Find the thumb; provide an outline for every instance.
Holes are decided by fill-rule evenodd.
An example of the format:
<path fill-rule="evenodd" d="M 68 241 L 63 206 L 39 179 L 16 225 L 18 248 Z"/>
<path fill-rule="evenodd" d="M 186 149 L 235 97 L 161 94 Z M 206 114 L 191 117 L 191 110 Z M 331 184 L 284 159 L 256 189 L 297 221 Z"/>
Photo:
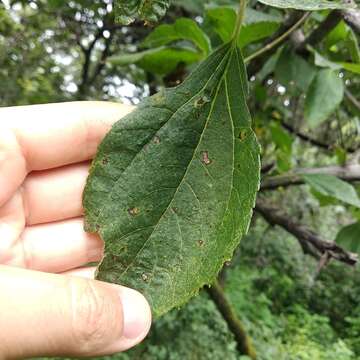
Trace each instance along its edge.
<path fill-rule="evenodd" d="M 43 273 L 4 266 L 0 266 L 0 328 L 7 330 L 2 332 L 0 346 L 0 358 L 26 358 L 38 356 L 89 356 L 106 355 L 126 350 L 141 342 L 148 332 L 151 324 L 151 312 L 147 302 L 141 294 L 134 290 L 119 286 L 81 278 Z"/>

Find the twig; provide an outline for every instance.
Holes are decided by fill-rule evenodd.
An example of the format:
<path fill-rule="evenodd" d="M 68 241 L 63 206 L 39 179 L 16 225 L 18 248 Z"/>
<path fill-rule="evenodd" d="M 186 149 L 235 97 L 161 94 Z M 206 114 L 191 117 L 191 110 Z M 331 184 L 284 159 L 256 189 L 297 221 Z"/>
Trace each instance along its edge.
<path fill-rule="evenodd" d="M 343 10 L 342 13 L 344 20 L 353 30 L 359 34 L 360 34 L 360 10 L 358 9 L 350 9 L 348 10 Z"/>
<path fill-rule="evenodd" d="M 85 94 L 87 85 L 89 78 L 89 74 L 91 62 L 91 56 L 97 42 L 102 36 L 102 29 L 98 29 L 93 40 L 88 47 L 89 48 L 85 48 L 81 47 L 84 55 L 84 62 L 82 70 L 81 81 L 79 85 L 78 95 L 80 99 L 84 94 Z"/>
<path fill-rule="evenodd" d="M 307 45 L 314 46 L 319 43 L 338 25 L 342 19 L 342 15 L 341 11 L 337 10 L 333 10 L 318 27 L 313 30 L 310 34 L 300 45 L 297 50 L 301 52 L 305 50 Z"/>
<path fill-rule="evenodd" d="M 334 242 L 324 239 L 314 232 L 306 227 L 293 221 L 285 215 L 280 213 L 279 209 L 268 205 L 262 200 L 258 199 L 257 201 L 255 210 L 263 216 L 266 221 L 273 225 L 278 225 L 296 237 L 304 249 L 304 244 L 308 248 L 317 253 L 317 257 L 322 257 L 326 254 L 326 260 L 333 259 L 346 264 L 353 266 L 358 263 L 358 255 L 347 251 L 340 247 Z"/>
<path fill-rule="evenodd" d="M 285 122 L 286 121 L 281 121 L 281 125 L 290 133 L 295 135 L 304 141 L 305 141 L 315 146 L 322 148 L 326 150 L 330 150 L 332 146 L 328 144 L 313 138 L 297 130 L 291 125 Z"/>
<path fill-rule="evenodd" d="M 345 94 L 346 96 L 349 100 L 357 109 L 358 110 L 360 111 L 360 103 L 352 94 L 348 89 L 345 89 Z"/>
<path fill-rule="evenodd" d="M 304 180 L 302 178 L 300 174 L 326 174 L 336 176 L 346 181 L 351 182 L 355 182 L 360 181 L 360 164 L 351 164 L 343 167 L 339 166 L 332 166 L 315 168 L 299 169 L 290 174 L 281 175 L 265 178 L 262 182 L 261 187 L 261 191 L 268 190 L 272 190 L 276 189 L 280 187 L 285 187 L 304 184 Z"/>
<path fill-rule="evenodd" d="M 109 37 L 105 39 L 105 45 L 104 49 L 101 54 L 101 56 L 93 72 L 93 73 L 88 82 L 88 86 L 92 85 L 105 66 L 105 62 L 107 58 L 111 55 L 111 51 L 110 49 L 112 41 L 114 34 L 115 33 L 111 32 Z"/>
<path fill-rule="evenodd" d="M 211 287 L 206 289 L 209 295 L 226 322 L 228 326 L 230 331 L 232 332 L 237 343 L 237 347 L 240 354 L 249 356 L 251 359 L 256 360 L 256 354 L 251 342 L 251 340 L 248 336 L 245 330 L 243 325 L 236 315 L 231 305 L 227 299 L 221 286 L 217 280 Z"/>
<path fill-rule="evenodd" d="M 281 44 L 297 29 L 304 23 L 309 16 L 311 12 L 306 12 L 296 23 L 285 32 L 281 35 L 271 42 L 267 44 L 259 50 L 255 52 L 243 60 L 247 63 L 267 52 L 274 48 L 278 47 Z"/>
<path fill-rule="evenodd" d="M 234 43 L 236 43 L 236 41 L 240 33 L 240 32 L 243 22 L 245 16 L 246 6 L 247 0 L 239 0 L 239 8 L 238 12 L 235 26 L 232 39 L 235 39 Z"/>
<path fill-rule="evenodd" d="M 276 164 L 275 162 L 272 162 L 264 165 L 262 165 L 261 170 L 261 174 L 264 175 L 268 173 L 272 170 L 273 170 Z"/>

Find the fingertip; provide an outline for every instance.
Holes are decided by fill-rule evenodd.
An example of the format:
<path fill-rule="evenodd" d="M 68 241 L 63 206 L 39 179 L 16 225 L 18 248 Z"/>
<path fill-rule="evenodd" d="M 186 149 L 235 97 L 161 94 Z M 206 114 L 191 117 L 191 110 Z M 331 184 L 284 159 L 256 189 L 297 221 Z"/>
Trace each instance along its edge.
<path fill-rule="evenodd" d="M 151 317 L 152 319 L 151 310 L 149 304 L 145 297 L 139 292 L 129 288 L 122 288 L 120 291 L 120 295 L 122 303 L 123 308 L 124 320 L 124 331 L 123 335 L 125 338 L 139 342 L 145 337 L 149 330 L 151 325 Z"/>
<path fill-rule="evenodd" d="M 21 184 L 26 176 L 28 171 L 26 161 L 22 150 L 17 138 L 13 132 L 6 128 L 5 129 L 1 128 L 0 131 L 0 206 L 2 206 L 9 200 L 16 190 Z"/>
<path fill-rule="evenodd" d="M 152 316 L 150 306 L 145 297 L 139 292 L 135 290 L 121 286 L 117 286 L 123 313 L 123 332 L 121 337 L 113 344 L 109 350 L 112 353 L 128 350 L 141 342 L 146 336 L 151 328 Z"/>
<path fill-rule="evenodd" d="M 134 108 L 134 106 L 115 102 L 95 101 L 85 101 L 80 103 L 83 108 L 83 112 L 84 118 L 89 119 L 94 118 L 99 119 L 104 123 L 111 125 L 119 120 L 123 117 L 130 113 Z"/>

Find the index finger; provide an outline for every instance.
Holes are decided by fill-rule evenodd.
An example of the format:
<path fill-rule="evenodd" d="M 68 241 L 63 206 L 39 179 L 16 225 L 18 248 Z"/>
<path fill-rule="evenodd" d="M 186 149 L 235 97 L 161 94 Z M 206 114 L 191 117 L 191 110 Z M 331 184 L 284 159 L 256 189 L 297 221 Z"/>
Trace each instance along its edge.
<path fill-rule="evenodd" d="M 131 106 L 107 102 L 72 102 L 64 103 L 0 108 L 0 207 L 22 183 L 29 171 L 48 169 L 91 159 L 94 155 L 99 144 L 105 135 L 111 129 L 112 124 L 131 111 Z"/>

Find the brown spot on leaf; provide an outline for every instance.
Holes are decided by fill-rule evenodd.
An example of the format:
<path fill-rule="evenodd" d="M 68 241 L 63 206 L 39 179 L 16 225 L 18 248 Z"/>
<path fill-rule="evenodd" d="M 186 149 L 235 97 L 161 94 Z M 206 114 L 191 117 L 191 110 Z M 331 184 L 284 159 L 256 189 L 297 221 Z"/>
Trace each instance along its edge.
<path fill-rule="evenodd" d="M 109 159 L 106 157 L 104 157 L 101 162 L 102 162 L 103 165 L 107 165 L 109 163 Z"/>
<path fill-rule="evenodd" d="M 204 151 L 202 154 L 202 162 L 206 165 L 210 165 L 212 162 L 210 158 L 209 159 L 209 155 L 208 151 Z"/>
<path fill-rule="evenodd" d="M 161 141 L 159 137 L 157 136 L 155 136 L 153 140 L 154 144 L 158 144 L 156 145 L 160 144 Z"/>
<path fill-rule="evenodd" d="M 211 99 L 206 95 L 204 95 L 202 96 L 196 100 L 194 104 L 196 108 L 202 107 L 202 106 L 211 101 Z"/>
<path fill-rule="evenodd" d="M 139 214 L 140 213 L 140 209 L 136 207 L 134 207 L 129 209 L 128 208 L 128 212 L 131 216 L 135 216 Z"/>
<path fill-rule="evenodd" d="M 200 248 L 201 247 L 204 245 L 204 241 L 202 240 L 198 240 L 197 242 Z"/>
<path fill-rule="evenodd" d="M 241 130 L 238 137 L 239 137 L 240 140 L 244 140 L 247 136 L 247 130 Z"/>
<path fill-rule="evenodd" d="M 145 273 L 144 272 L 141 276 L 142 280 L 146 282 L 150 281 L 149 280 L 149 276 Z"/>

